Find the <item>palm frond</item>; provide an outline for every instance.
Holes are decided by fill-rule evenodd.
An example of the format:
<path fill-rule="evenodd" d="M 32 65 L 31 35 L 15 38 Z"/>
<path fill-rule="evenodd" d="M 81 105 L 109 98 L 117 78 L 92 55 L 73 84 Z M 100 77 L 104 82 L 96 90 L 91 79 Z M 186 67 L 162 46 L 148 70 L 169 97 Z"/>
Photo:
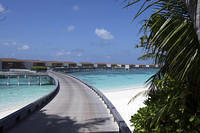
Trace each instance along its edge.
<path fill-rule="evenodd" d="M 129 100 L 128 104 L 129 104 L 134 101 L 134 100 L 140 96 L 145 96 L 147 94 L 148 90 L 144 90 L 142 91 L 141 91 L 138 93 L 133 97 Z"/>

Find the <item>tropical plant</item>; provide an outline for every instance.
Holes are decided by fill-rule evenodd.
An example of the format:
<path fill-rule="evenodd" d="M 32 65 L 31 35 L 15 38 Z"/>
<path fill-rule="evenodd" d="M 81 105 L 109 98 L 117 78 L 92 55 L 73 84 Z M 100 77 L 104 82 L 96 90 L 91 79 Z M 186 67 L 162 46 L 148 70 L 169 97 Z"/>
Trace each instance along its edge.
<path fill-rule="evenodd" d="M 161 123 L 165 123 L 164 125 L 174 119 L 180 119 L 181 116 L 177 114 L 179 110 L 183 111 L 184 116 L 191 117 L 196 116 L 199 121 L 200 113 L 200 46 L 196 30 L 193 28 L 195 27 L 186 6 L 185 1 L 179 0 L 125 0 L 127 3 L 125 7 L 128 7 L 137 3 L 142 2 L 141 7 L 135 16 L 134 19 L 138 18 L 137 17 L 148 9 L 153 8 L 155 12 L 146 20 L 142 26 L 141 30 L 143 33 L 140 44 L 135 47 L 141 47 L 145 50 L 146 54 L 139 58 L 142 59 L 147 59 L 151 58 L 154 60 L 155 64 L 159 64 L 161 67 L 158 73 L 151 77 L 148 81 L 150 85 L 150 89 L 146 103 L 148 111 L 155 112 L 152 114 L 146 114 L 144 110 L 139 112 L 140 116 L 149 124 L 143 126 L 149 127 L 151 129 L 161 129 L 163 124 Z M 187 120 L 189 119 L 185 118 L 183 122 L 179 128 L 183 129 L 183 132 L 187 132 L 184 126 L 188 126 Z M 161 97 L 157 95 L 167 94 L 169 93 L 171 101 L 166 99 L 169 97 Z M 131 119 L 137 124 L 137 120 L 138 118 L 137 114 Z M 182 132 L 182 130 L 177 130 L 175 125 L 171 131 L 176 132 Z M 169 117 L 169 114 L 176 114 L 174 118 Z M 154 122 L 148 122 L 147 116 Z M 161 80 L 166 85 L 159 85 Z M 165 93 L 165 90 L 172 90 L 167 93 Z M 165 114 L 164 116 L 168 116 L 168 120 L 162 115 Z M 172 80 L 177 82 L 171 84 Z M 169 132 L 166 129 L 165 132 Z M 151 107 L 152 104 L 154 108 Z M 169 128 L 169 125 L 166 127 Z M 160 130 L 156 130 L 157 132 Z"/>
<path fill-rule="evenodd" d="M 200 60 L 200 47 L 195 30 L 193 28 L 193 24 L 190 18 L 185 5 L 181 0 L 154 0 L 153 2 L 149 0 L 145 0 L 142 6 L 139 10 L 134 19 L 137 17 L 151 6 L 158 9 L 150 17 L 150 18 L 144 21 L 144 25 L 142 26 L 141 30 L 145 34 L 141 38 L 141 43 L 136 47 L 143 47 L 146 52 L 142 59 L 149 57 L 153 58 L 156 64 L 162 65 L 161 71 L 157 74 L 165 73 L 166 72 L 179 80 L 187 79 L 190 74 L 194 72 L 193 70 L 200 72 L 199 66 Z M 192 76 L 196 81 L 196 83 L 200 83 L 200 75 L 197 74 Z M 132 0 L 127 6 L 134 4 L 141 0 Z M 145 8 L 144 6 L 147 4 Z"/>
<path fill-rule="evenodd" d="M 43 66 L 34 66 L 30 68 L 30 70 L 39 71 L 46 71 L 47 69 L 47 67 Z"/>
<path fill-rule="evenodd" d="M 188 12 L 192 21 L 193 21 L 195 31 L 196 31 L 198 37 L 199 43 L 200 41 L 200 18 L 199 20 L 200 12 L 200 0 L 183 0 L 183 1 L 187 7 L 188 8 Z"/>
<path fill-rule="evenodd" d="M 190 93 L 184 83 L 166 77 L 166 78 L 157 81 L 158 83 L 159 89 L 153 94 L 149 94 L 148 98 L 145 102 L 146 107 L 139 109 L 138 113 L 133 116 L 131 120 L 132 124 L 135 128 L 134 129 L 134 133 L 176 133 L 174 132 L 181 133 L 199 133 L 200 131 L 200 119 L 199 114 L 195 113 L 192 112 L 192 106 L 190 110 L 185 110 L 185 108 L 183 104 L 182 103 L 188 104 L 192 105 L 191 101 L 187 101 L 185 98 L 185 94 Z M 182 88 L 182 90 L 179 89 Z"/>

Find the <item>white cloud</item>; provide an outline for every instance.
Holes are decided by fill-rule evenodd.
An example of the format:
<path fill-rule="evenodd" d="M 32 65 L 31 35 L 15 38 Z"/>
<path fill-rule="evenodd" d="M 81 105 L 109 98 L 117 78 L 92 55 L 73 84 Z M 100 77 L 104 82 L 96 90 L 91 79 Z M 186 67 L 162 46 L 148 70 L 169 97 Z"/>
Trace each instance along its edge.
<path fill-rule="evenodd" d="M 0 5 L 0 13 L 4 12 L 5 10 L 5 9 L 1 3 Z"/>
<path fill-rule="evenodd" d="M 114 37 L 111 33 L 104 29 L 96 29 L 95 32 L 95 34 L 101 38 L 101 39 L 108 40 L 114 39 Z"/>
<path fill-rule="evenodd" d="M 15 46 L 17 43 L 13 41 L 8 41 L 0 43 L 5 46 Z"/>
<path fill-rule="evenodd" d="M 56 55 L 58 57 L 67 56 L 71 55 L 71 52 L 69 51 L 62 51 L 64 50 L 57 52 Z"/>
<path fill-rule="evenodd" d="M 19 47 L 18 50 L 27 50 L 31 48 L 27 45 L 22 45 L 24 46 Z"/>
<path fill-rule="evenodd" d="M 78 5 L 74 5 L 73 8 L 74 11 L 78 11 L 79 10 L 79 6 Z"/>
<path fill-rule="evenodd" d="M 71 25 L 67 27 L 67 29 L 69 32 L 74 30 L 75 28 L 75 26 Z"/>
<path fill-rule="evenodd" d="M 56 57 L 67 57 L 65 56 L 70 57 L 82 57 L 84 51 L 80 49 L 74 49 L 72 50 L 63 50 L 59 51 L 56 53 Z"/>

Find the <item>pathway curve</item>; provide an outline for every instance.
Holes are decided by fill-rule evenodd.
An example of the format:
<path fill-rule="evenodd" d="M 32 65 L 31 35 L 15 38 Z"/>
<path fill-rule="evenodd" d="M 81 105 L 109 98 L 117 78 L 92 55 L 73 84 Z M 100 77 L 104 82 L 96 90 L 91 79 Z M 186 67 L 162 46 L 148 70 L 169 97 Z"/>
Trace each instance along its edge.
<path fill-rule="evenodd" d="M 17 125 L 8 132 L 11 133 L 25 133 L 23 132 L 32 133 L 78 133 L 82 132 L 103 133 L 118 133 L 119 129 L 118 125 L 113 121 L 113 117 L 108 111 L 105 105 L 96 94 L 96 93 L 79 81 L 75 79 L 64 74 L 53 72 L 58 79 L 60 83 L 60 89 L 58 93 L 53 100 L 40 110 L 36 112 L 32 115 Z"/>

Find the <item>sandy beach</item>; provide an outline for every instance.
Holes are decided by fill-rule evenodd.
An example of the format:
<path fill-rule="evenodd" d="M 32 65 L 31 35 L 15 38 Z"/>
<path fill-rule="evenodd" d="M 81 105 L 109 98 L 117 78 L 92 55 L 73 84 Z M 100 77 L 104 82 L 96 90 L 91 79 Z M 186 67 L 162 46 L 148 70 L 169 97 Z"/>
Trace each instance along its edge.
<path fill-rule="evenodd" d="M 144 107 L 143 101 L 147 98 L 143 95 L 138 96 L 135 100 L 128 104 L 131 98 L 138 94 L 138 93 L 142 91 L 147 90 L 147 87 L 140 87 L 136 89 L 137 88 L 130 88 L 132 87 L 128 88 L 117 90 L 102 91 L 105 95 L 113 104 L 121 115 L 127 124 L 130 128 L 132 130 L 133 130 L 133 126 L 132 128 L 130 121 L 132 115 L 136 113 L 139 108 Z"/>

